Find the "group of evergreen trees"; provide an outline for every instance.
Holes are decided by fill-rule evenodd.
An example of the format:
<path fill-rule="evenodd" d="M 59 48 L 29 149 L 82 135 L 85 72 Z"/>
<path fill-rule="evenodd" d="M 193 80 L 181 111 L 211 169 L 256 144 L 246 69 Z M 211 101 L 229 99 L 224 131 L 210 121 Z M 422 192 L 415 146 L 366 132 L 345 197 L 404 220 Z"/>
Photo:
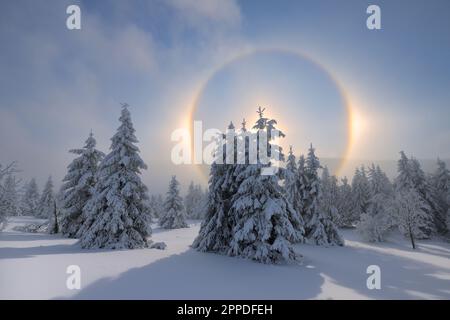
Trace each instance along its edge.
<path fill-rule="evenodd" d="M 306 242 L 317 245 L 344 245 L 337 227 L 355 227 L 367 241 L 384 241 L 389 231 L 396 228 L 410 238 L 414 248 L 416 239 L 426 239 L 435 234 L 446 234 L 450 227 L 450 173 L 444 161 L 438 160 L 436 171 L 430 175 L 425 174 L 416 158 L 408 158 L 402 151 L 398 163 L 398 175 L 392 183 L 379 166 L 358 167 L 350 184 L 346 177 L 340 180 L 330 174 L 327 167 L 322 167 L 311 144 L 306 156 L 300 155 L 297 159 L 291 146 L 285 167 L 268 174 L 266 169 L 271 169 L 275 159 L 285 161 L 281 147 L 275 145 L 273 133 L 277 132 L 281 138 L 285 135 L 276 128 L 277 122 L 264 116 L 264 109 L 258 108 L 259 116 L 250 133 L 244 120 L 240 130 L 236 131 L 232 122 L 215 152 L 215 160 L 211 167 L 207 193 L 191 181 L 184 200 L 180 195 L 180 187 L 175 175 L 171 179 L 165 199 L 160 195 L 149 197 L 147 189 L 139 176 L 147 167 L 139 155 L 135 133 L 128 108 L 124 104 L 119 120 L 121 124 L 113 137 L 109 153 L 105 154 L 96 149 L 96 141 L 91 132 L 82 149 L 69 150 L 77 156 L 69 165 L 59 193 L 55 196 L 53 183 L 50 176 L 41 194 L 34 178 L 20 192 L 14 163 L 6 167 L 0 166 L 0 227 L 4 226 L 7 216 L 28 215 L 48 219 L 48 231 L 79 239 L 82 248 L 110 248 L 115 249 L 148 247 L 152 219 L 157 219 L 161 227 L 169 229 L 189 227 L 186 219 L 203 219 L 200 231 L 192 245 L 197 250 L 247 258 L 265 263 L 276 263 L 298 260 L 299 254 L 294 251 L 293 244 Z M 265 147 L 270 162 L 263 161 L 260 144 Z M 252 144 L 257 146 L 257 157 L 254 163 L 250 150 Z M 232 136 L 233 148 L 229 147 L 228 134 Z"/>
<path fill-rule="evenodd" d="M 204 192 L 200 185 L 195 185 L 194 182 L 191 182 L 188 188 L 188 190 L 184 200 L 184 203 L 187 217 L 193 219 L 203 219 L 206 210 L 207 198 L 207 192 Z"/>
<path fill-rule="evenodd" d="M 179 184 L 173 175 L 165 200 L 160 196 L 149 197 L 147 188 L 140 179 L 141 171 L 148 168 L 139 155 L 139 150 L 136 145 L 137 140 L 127 105 L 124 105 L 119 119 L 120 125 L 112 140 L 109 154 L 105 154 L 96 149 L 96 141 L 91 133 L 82 149 L 71 150 L 70 152 L 78 155 L 69 166 L 61 188 L 61 210 L 62 214 L 59 225 L 61 233 L 68 237 L 80 239 L 80 243 L 83 248 L 106 248 L 117 249 L 140 248 L 149 246 L 148 239 L 151 235 L 151 224 L 154 218 L 158 219 L 161 227 L 169 229 L 188 227 L 183 200 L 180 195 Z M 199 205 L 204 195 L 198 191 L 198 187 L 194 187 L 190 209 L 200 217 Z"/>
<path fill-rule="evenodd" d="M 62 202 L 61 233 L 66 236 L 80 239 L 80 243 L 83 248 L 106 248 L 115 249 L 140 248 L 148 246 L 147 238 L 151 233 L 149 222 L 151 218 L 147 188 L 142 182 L 140 177 L 141 171 L 148 168 L 139 155 L 139 148 L 135 145 L 138 141 L 135 134 L 128 106 L 124 103 L 119 120 L 121 124 L 113 137 L 109 153 L 105 155 L 96 149 L 96 142 L 91 132 L 83 149 L 71 150 L 72 153 L 79 155 L 68 167 L 68 172 L 64 179 L 62 189 Z"/>
<path fill-rule="evenodd" d="M 406 236 L 411 239 L 412 246 L 415 247 L 415 239 L 428 239 L 434 234 L 445 234 L 449 231 L 450 211 L 450 173 L 443 161 L 438 160 L 436 171 L 432 174 L 426 175 L 417 159 L 407 157 L 404 152 L 400 152 L 400 158 L 398 162 L 398 175 L 392 183 L 379 166 L 372 165 L 367 169 L 363 166 L 356 169 L 351 187 L 345 177 L 342 181 L 342 185 L 337 186 L 337 191 L 329 194 L 330 198 L 328 202 L 336 204 L 337 220 L 337 226 L 344 227 L 356 226 L 359 232 L 366 241 L 384 241 L 390 231 L 397 227 Z M 335 190 L 335 179 L 330 179 L 323 176 L 323 185 L 332 184 L 331 190 Z"/>
<path fill-rule="evenodd" d="M 201 226 L 200 232 L 192 246 L 198 250 L 242 257 L 265 263 L 276 263 L 297 260 L 299 256 L 294 250 L 292 244 L 306 241 L 321 245 L 344 244 L 328 212 L 321 207 L 322 189 L 318 173 L 320 164 L 311 145 L 306 161 L 302 156 L 297 164 L 291 149 L 289 154 L 286 169 L 281 169 L 270 175 L 264 173 L 273 163 L 273 159 L 284 160 L 284 156 L 280 147 L 274 144 L 273 135 L 277 124 L 276 120 L 264 117 L 264 109 L 258 108 L 259 117 L 253 128 L 257 133 L 249 136 L 244 122 L 239 132 L 235 133 L 233 124 L 229 124 L 228 131 L 235 135 L 234 152 L 230 152 L 234 157 L 246 160 L 239 162 L 230 162 L 226 161 L 231 149 L 226 142 L 215 151 L 216 159 L 211 166 L 206 216 Z M 259 154 L 260 141 L 267 141 L 267 155 L 271 161 L 265 163 Z M 252 143 L 258 147 L 256 162 L 251 162 L 249 148 Z M 283 137 L 283 133 L 278 130 L 278 136 Z M 235 148 L 241 144 L 244 148 Z M 280 184 L 284 180 L 284 187 Z M 267 139 L 263 140 L 263 134 Z"/>
<path fill-rule="evenodd" d="M 48 219 L 53 216 L 57 200 L 56 199 L 53 188 L 53 182 L 51 177 L 49 177 L 41 194 L 35 179 L 31 179 L 29 182 L 22 185 L 21 181 L 17 179 L 16 174 L 18 171 L 14 162 L 12 164 L 3 168 L 0 164 L 0 216 L 1 221 L 5 222 L 7 216 L 18 216 L 22 215 L 33 216 L 44 219 Z"/>

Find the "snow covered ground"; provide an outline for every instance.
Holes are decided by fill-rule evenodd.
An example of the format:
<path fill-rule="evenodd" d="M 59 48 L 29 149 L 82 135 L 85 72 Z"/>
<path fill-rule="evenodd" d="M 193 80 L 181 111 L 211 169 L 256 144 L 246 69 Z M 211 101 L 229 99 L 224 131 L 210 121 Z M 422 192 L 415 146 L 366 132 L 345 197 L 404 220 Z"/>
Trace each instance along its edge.
<path fill-rule="evenodd" d="M 241 259 L 197 252 L 189 247 L 199 230 L 199 222 L 191 221 L 189 229 L 167 230 L 158 229 L 155 225 L 152 240 L 166 242 L 167 250 L 148 249 L 119 251 L 107 250 L 82 250 L 74 240 L 52 235 L 25 233 L 11 230 L 15 226 L 37 222 L 31 217 L 17 217 L 11 219 L 6 229 L 0 233 L 0 299 L 63 299 L 67 298 L 86 299 L 305 299 L 450 299 L 450 244 L 440 241 L 419 241 L 419 249 L 413 252 L 408 242 L 400 237 L 395 237 L 384 244 L 371 244 L 362 242 L 353 230 L 343 230 L 346 246 L 329 248 L 298 244 L 296 248 L 305 257 L 303 265 L 287 265 L 281 266 L 265 265 Z M 66 270 L 69 265 L 78 265 L 81 269 L 81 290 L 69 290 L 66 286 L 67 277 Z M 381 269 L 381 290 L 369 290 L 366 285 L 367 276 L 366 270 L 369 265 L 378 265 Z"/>

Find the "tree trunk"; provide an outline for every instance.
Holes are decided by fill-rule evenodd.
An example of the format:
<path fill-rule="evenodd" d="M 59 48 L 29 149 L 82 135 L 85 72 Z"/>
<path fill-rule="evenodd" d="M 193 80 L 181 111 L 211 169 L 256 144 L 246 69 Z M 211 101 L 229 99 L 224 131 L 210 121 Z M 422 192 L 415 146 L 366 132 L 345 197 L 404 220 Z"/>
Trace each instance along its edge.
<path fill-rule="evenodd" d="M 411 228 L 410 226 L 409 229 L 409 233 L 411 241 L 412 247 L 414 249 L 416 249 L 414 238 Z"/>
<path fill-rule="evenodd" d="M 55 221 L 54 228 L 54 232 L 55 234 L 59 233 L 58 218 L 57 214 L 57 210 L 56 201 L 54 203 L 54 217 Z"/>

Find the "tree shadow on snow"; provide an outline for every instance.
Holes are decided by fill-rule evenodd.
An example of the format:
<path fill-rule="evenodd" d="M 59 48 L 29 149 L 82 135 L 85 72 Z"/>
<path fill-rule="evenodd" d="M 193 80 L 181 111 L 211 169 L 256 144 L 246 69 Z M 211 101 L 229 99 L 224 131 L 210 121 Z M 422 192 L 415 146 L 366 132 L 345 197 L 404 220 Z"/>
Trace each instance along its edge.
<path fill-rule="evenodd" d="M 186 252 L 162 259 L 140 268 L 135 268 L 123 273 L 115 278 L 103 278 L 93 283 L 71 298 L 78 299 L 287 299 L 291 298 L 304 299 L 313 298 L 320 293 L 323 278 L 313 269 L 308 269 L 298 265 L 266 265 L 242 259 L 218 255 L 211 253 L 202 253 L 189 248 Z"/>
<path fill-rule="evenodd" d="M 378 299 L 420 299 L 427 298 L 450 299 L 450 286 L 448 280 L 439 278 L 439 274 L 450 275 L 450 262 L 447 268 L 438 267 L 427 262 L 378 251 L 374 248 L 350 247 L 330 248 L 307 246 L 302 245 L 297 249 L 305 254 L 309 259 L 310 264 L 316 268 L 338 286 L 345 287 L 369 298 Z M 367 289 L 367 278 L 371 275 L 366 273 L 367 267 L 371 265 L 376 265 L 380 267 L 381 273 L 381 289 Z M 348 296 L 329 296 L 334 299 L 346 299 Z M 315 266 L 315 260 L 319 260 L 316 256 L 320 258 L 320 265 Z"/>
<path fill-rule="evenodd" d="M 0 247 L 0 259 L 7 259 L 30 258 L 34 256 L 44 255 L 65 254 L 95 253 L 113 251 L 110 249 L 81 249 L 81 248 L 77 239 L 71 239 L 65 238 L 59 235 L 39 234 L 15 232 L 6 232 L 0 236 L 0 242 L 25 241 L 29 241 L 31 246 L 23 247 Z M 32 242 L 44 240 L 43 245 L 37 245 Z"/>
<path fill-rule="evenodd" d="M 0 242 L 22 241 L 40 241 L 45 240 L 66 239 L 58 235 L 52 235 L 44 233 L 32 233 L 20 232 L 16 231 L 12 232 L 8 231 L 5 231 L 0 233 Z"/>

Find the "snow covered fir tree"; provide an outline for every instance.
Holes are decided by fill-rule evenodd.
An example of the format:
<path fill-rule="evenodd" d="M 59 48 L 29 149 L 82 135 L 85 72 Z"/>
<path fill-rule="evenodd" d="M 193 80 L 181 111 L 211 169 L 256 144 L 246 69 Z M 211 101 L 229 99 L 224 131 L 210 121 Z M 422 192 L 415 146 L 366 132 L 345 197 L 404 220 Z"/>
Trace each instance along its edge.
<path fill-rule="evenodd" d="M 172 176 L 164 203 L 164 211 L 163 215 L 159 218 L 159 223 L 162 228 L 169 229 L 187 228 L 188 226 L 185 215 L 185 209 L 183 205 L 183 200 L 180 195 L 179 188 L 179 183 L 176 178 L 176 176 Z"/>
<path fill-rule="evenodd" d="M 187 217 L 193 219 L 201 219 L 204 217 L 206 205 L 206 196 L 203 191 L 201 185 L 195 185 L 193 181 L 190 182 L 187 193 L 184 200 L 184 204 Z"/>
<path fill-rule="evenodd" d="M 0 231 L 7 225 L 8 216 L 19 215 L 20 213 L 19 203 L 17 191 L 18 185 L 14 175 L 17 171 L 15 162 L 13 162 L 5 166 L 0 163 Z"/>
<path fill-rule="evenodd" d="M 264 109 L 258 108 L 259 117 L 253 128 L 257 132 L 250 139 L 254 140 L 258 149 L 263 146 L 270 161 L 264 165 L 260 152 L 257 152 L 257 161 L 253 164 L 249 158 L 249 146 L 246 133 L 245 122 L 237 139 L 243 139 L 244 150 L 238 150 L 235 143 L 228 150 L 238 151 L 227 155 L 226 143 L 218 147 L 216 151 L 216 160 L 212 166 L 210 174 L 208 212 L 198 236 L 193 243 L 193 247 L 200 251 L 207 251 L 245 258 L 265 263 L 278 263 L 297 260 L 299 256 L 294 250 L 292 244 L 303 241 L 303 228 L 302 221 L 287 199 L 279 183 L 280 179 L 280 171 L 275 174 L 267 175 L 261 174 L 263 170 L 270 167 L 274 159 L 283 160 L 283 155 L 280 148 L 272 144 L 273 134 L 276 129 L 276 120 L 264 118 Z M 238 157 L 237 152 L 241 152 L 244 159 L 243 163 L 222 164 L 224 159 Z M 265 134 L 267 145 L 259 144 Z M 228 130 L 234 130 L 234 126 L 230 125 Z M 278 131 L 280 137 L 284 136 L 283 132 Z"/>
<path fill-rule="evenodd" d="M 37 217 L 46 219 L 50 218 L 53 213 L 55 200 L 53 188 L 53 182 L 51 177 L 49 177 L 45 185 L 40 198 L 37 210 Z"/>
<path fill-rule="evenodd" d="M 164 207 L 163 209 L 164 203 L 164 199 L 163 201 L 162 195 L 158 194 L 160 195 L 151 195 L 150 197 L 149 204 L 151 212 L 152 218 L 157 219 L 158 219 L 162 216 L 164 212 Z"/>
<path fill-rule="evenodd" d="M 302 214 L 305 220 L 305 235 L 309 242 L 319 245 L 343 245 L 344 242 L 332 218 L 331 212 L 325 212 L 321 205 L 323 200 L 322 189 L 322 185 L 318 175 L 318 171 L 321 166 L 318 158 L 315 154 L 315 151 L 311 144 L 306 159 L 306 173 L 307 183 L 305 187 L 306 191 Z"/>
<path fill-rule="evenodd" d="M 29 182 L 29 183 L 25 185 L 25 190 L 21 202 L 21 207 L 22 215 L 33 216 L 37 216 L 39 215 L 38 211 L 40 198 L 38 187 L 36 180 L 33 177 Z"/>
<path fill-rule="evenodd" d="M 431 186 L 426 179 L 418 161 L 415 158 L 409 159 L 402 150 L 400 153 L 401 158 L 398 162 L 398 175 L 395 181 L 395 187 L 398 194 L 403 192 L 407 194 L 411 197 L 411 194 L 417 195 L 428 205 L 424 209 L 425 212 L 422 216 L 420 229 L 421 227 L 421 232 L 417 234 L 417 237 L 422 238 L 430 238 L 435 231 L 439 230 L 440 220 L 439 213 L 437 209 L 437 204 Z"/>
<path fill-rule="evenodd" d="M 429 237 L 428 233 L 429 219 L 428 213 L 429 211 L 429 206 L 415 189 L 404 189 L 406 190 L 401 190 L 397 193 L 393 207 L 393 217 L 396 219 L 397 225 L 400 231 L 411 240 L 412 249 L 416 249 L 415 239 L 423 239 Z"/>
<path fill-rule="evenodd" d="M 16 177 L 12 174 L 8 174 L 2 187 L 0 183 L 1 194 L 0 203 L 0 210 L 4 216 L 16 216 L 21 214 L 20 209 L 19 200 L 19 192 L 18 190 L 19 182 Z"/>
<path fill-rule="evenodd" d="M 148 203 L 149 198 L 147 188 L 142 182 L 140 177 L 141 171 L 148 168 L 139 155 L 139 148 L 135 145 L 138 141 L 135 134 L 128 105 L 124 103 L 119 120 L 120 125 L 116 133 L 112 138 L 111 151 L 102 160 L 98 168 L 97 179 L 92 195 L 83 209 L 83 223 L 77 233 L 82 247 L 87 248 L 131 249 L 147 247 L 150 234 L 149 222 L 151 218 Z"/>
<path fill-rule="evenodd" d="M 360 220 L 357 225 L 357 229 L 364 239 L 368 241 L 379 242 L 384 241 L 387 234 L 393 226 L 393 220 L 390 214 L 390 212 L 394 194 L 392 185 L 384 172 L 379 167 L 372 164 L 368 170 L 368 179 L 370 195 L 366 211 L 360 214 Z"/>
<path fill-rule="evenodd" d="M 70 238 L 74 238 L 83 223 L 83 210 L 89 199 L 91 199 L 97 179 L 98 166 L 104 155 L 102 152 L 96 149 L 96 140 L 91 132 L 83 148 L 70 150 L 70 152 L 78 156 L 69 165 L 61 187 L 61 212 L 60 232 L 64 235 Z"/>

